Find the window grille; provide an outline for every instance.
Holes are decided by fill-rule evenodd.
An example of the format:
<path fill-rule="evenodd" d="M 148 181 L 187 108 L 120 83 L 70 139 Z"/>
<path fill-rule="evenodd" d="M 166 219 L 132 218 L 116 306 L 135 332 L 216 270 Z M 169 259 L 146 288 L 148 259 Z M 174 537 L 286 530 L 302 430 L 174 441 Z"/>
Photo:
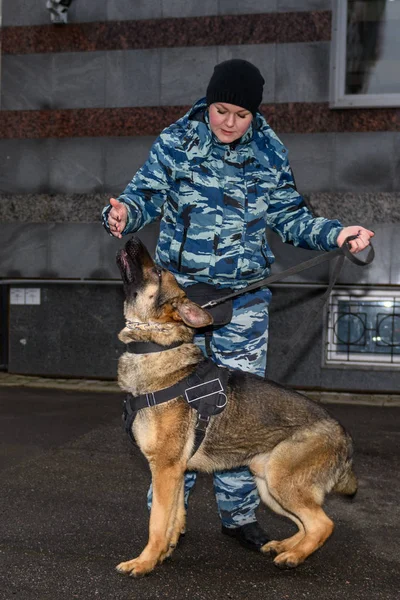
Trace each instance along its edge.
<path fill-rule="evenodd" d="M 330 366 L 334 365 L 385 368 L 400 368 L 400 291 L 380 290 L 353 290 L 334 291 L 330 298 L 327 321 L 325 365 Z"/>

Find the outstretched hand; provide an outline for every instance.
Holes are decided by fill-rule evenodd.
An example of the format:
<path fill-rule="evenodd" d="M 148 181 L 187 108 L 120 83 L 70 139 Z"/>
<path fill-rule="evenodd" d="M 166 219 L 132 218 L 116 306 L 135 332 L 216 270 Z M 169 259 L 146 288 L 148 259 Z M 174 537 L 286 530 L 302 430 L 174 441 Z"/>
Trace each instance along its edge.
<path fill-rule="evenodd" d="M 345 241 L 347 237 L 355 235 L 357 236 L 357 238 L 349 242 L 350 247 L 350 251 L 355 254 L 361 251 L 367 247 L 370 243 L 370 238 L 374 237 L 374 232 L 365 228 L 357 225 L 353 226 L 344 227 L 338 236 L 337 241 L 338 246 L 341 247 Z"/>
<path fill-rule="evenodd" d="M 120 202 L 114 198 L 110 198 L 110 203 L 112 207 L 108 215 L 108 222 L 110 230 L 113 236 L 118 238 L 122 238 L 122 233 L 126 227 L 127 219 L 127 209 L 125 204 Z"/>

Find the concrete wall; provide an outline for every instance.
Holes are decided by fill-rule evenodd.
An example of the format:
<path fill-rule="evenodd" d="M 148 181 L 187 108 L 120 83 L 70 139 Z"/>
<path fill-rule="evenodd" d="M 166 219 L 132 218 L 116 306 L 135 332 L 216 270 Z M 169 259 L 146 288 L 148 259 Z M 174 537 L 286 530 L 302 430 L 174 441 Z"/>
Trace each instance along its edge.
<path fill-rule="evenodd" d="M 4 285 L 41 287 L 43 301 L 40 306 L 10 306 L 9 321 L 9 345 L 8 364 L 11 372 L 114 378 L 118 348 L 116 334 L 121 322 L 121 295 L 114 259 L 119 242 L 106 236 L 99 223 L 99 215 L 109 196 L 119 194 L 146 158 L 151 144 L 175 107 L 185 113 L 186 107 L 203 95 L 215 63 L 231 57 L 244 57 L 258 65 L 265 78 L 264 112 L 288 148 L 298 187 L 316 214 L 340 219 L 347 224 L 361 222 L 376 230 L 376 262 L 361 274 L 348 266 L 342 277 L 342 284 L 399 285 L 397 230 L 400 219 L 400 127 L 393 124 L 399 113 L 385 110 L 328 111 L 331 0 L 203 0 L 150 0 L 134 2 L 130 0 L 74 0 L 69 11 L 70 27 L 77 27 L 74 38 L 67 27 L 54 30 L 43 1 L 3 0 L 3 47 L 0 89 L 0 232 L 3 242 L 0 252 L 0 274 Z M 282 339 L 288 339 L 307 312 L 307 297 L 316 293 L 303 285 L 327 281 L 328 268 L 293 279 L 291 288 L 274 288 L 269 349 L 269 376 L 292 385 L 333 389 L 374 389 L 384 391 L 398 388 L 399 376 L 388 369 L 383 377 L 373 371 L 321 369 L 323 315 L 310 331 L 310 343 L 286 357 L 281 356 Z M 178 17 L 183 28 L 194 32 L 187 42 L 159 42 L 144 37 L 142 47 L 133 49 L 128 29 L 142 19 L 145 32 L 148 19 L 156 19 L 159 32 L 173 28 Z M 271 234 L 271 241 L 278 257 L 276 270 L 308 258 L 309 253 L 283 245 Z M 196 43 L 196 36 L 209 26 L 210 36 L 232 16 L 232 36 L 219 43 Z M 255 27 L 253 39 L 245 28 L 252 14 L 276 25 L 267 35 Z M 154 247 L 158 229 L 155 225 L 141 233 L 150 247 Z M 102 43 L 114 26 L 121 36 L 112 48 Z M 79 129 L 80 118 L 93 124 L 90 137 Z M 69 41 L 68 51 L 55 51 L 57 39 Z M 113 119 L 116 134 L 104 133 L 106 120 Z M 55 282 L 71 278 L 98 282 L 87 284 Z M 164 119 L 154 121 L 154 107 L 159 107 Z M 24 283 L 20 278 L 35 278 L 38 282 Z M 56 123 L 48 134 L 47 123 Z"/>
<path fill-rule="evenodd" d="M 0 194 L 37 194 L 44 193 L 54 196 L 46 201 L 50 208 L 59 205 L 57 194 L 102 194 L 120 193 L 146 159 L 154 137 L 141 136 L 134 138 L 74 138 L 52 139 L 0 139 Z M 363 194 L 376 194 L 375 204 L 383 211 L 390 204 L 390 213 L 397 209 L 397 218 L 399 214 L 398 204 L 400 185 L 400 133 L 394 132 L 360 133 L 326 133 L 306 134 L 286 133 L 279 135 L 289 150 L 289 157 L 296 179 L 297 188 L 304 194 L 319 194 L 314 198 L 315 208 L 320 212 L 325 209 L 318 205 L 323 193 L 335 193 L 330 211 L 335 210 L 335 202 L 340 199 L 343 193 L 352 192 L 359 194 L 358 217 L 364 220 L 367 208 L 363 203 Z M 2 217 L 15 219 L 15 215 L 9 215 L 7 206 L 2 206 Z M 383 201 L 378 195 L 382 192 L 388 194 Z M 86 221 L 94 218 L 90 212 Z M 21 214 L 19 218 L 24 220 L 25 216 Z M 41 211 L 38 205 L 34 210 Z"/>
<path fill-rule="evenodd" d="M 3 57 L 3 68 L 1 106 L 3 110 L 28 110 L 56 108 L 81 108 L 174 105 L 191 104 L 203 96 L 215 64 L 224 60 L 237 57 L 245 58 L 260 66 L 266 82 L 263 95 L 263 102 L 328 102 L 329 93 L 326 75 L 329 68 L 329 42 L 301 43 L 218 46 L 185 48 L 184 57 L 180 48 L 160 48 L 145 50 L 124 50 L 81 52 L 70 52 L 62 54 L 8 55 Z"/>
<path fill-rule="evenodd" d="M 154 19 L 165 18 L 258 13 L 300 11 L 329 10 L 331 6 L 331 0 L 205 0 L 201 2 L 194 0 L 98 0 L 74 0 L 69 11 L 70 22 L 89 22 L 93 21 Z M 49 24 L 49 19 L 44 2 L 28 0 L 3 0 L 3 25 L 10 26 Z"/>

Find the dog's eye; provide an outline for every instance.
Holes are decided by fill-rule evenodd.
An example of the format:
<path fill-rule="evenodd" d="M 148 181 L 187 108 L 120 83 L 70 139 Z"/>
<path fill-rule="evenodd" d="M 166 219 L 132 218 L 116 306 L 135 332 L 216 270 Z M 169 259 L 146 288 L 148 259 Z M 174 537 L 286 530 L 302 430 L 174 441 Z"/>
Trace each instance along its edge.
<path fill-rule="evenodd" d="M 162 269 L 158 267 L 154 267 L 154 271 L 158 276 L 160 279 L 162 275 Z"/>

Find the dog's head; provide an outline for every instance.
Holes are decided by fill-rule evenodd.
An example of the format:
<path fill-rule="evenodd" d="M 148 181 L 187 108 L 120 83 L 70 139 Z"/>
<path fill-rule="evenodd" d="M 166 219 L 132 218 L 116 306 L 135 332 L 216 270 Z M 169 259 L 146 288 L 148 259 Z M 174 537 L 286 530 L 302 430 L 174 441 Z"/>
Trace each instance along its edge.
<path fill-rule="evenodd" d="M 117 254 L 117 263 L 120 270 L 124 286 L 125 296 L 125 318 L 130 321 L 145 324 L 165 324 L 169 323 L 180 324 L 193 329 L 202 328 L 212 324 L 213 320 L 211 315 L 207 311 L 188 299 L 185 293 L 178 284 L 174 276 L 167 270 L 156 265 L 145 247 L 138 237 L 133 236 Z"/>

